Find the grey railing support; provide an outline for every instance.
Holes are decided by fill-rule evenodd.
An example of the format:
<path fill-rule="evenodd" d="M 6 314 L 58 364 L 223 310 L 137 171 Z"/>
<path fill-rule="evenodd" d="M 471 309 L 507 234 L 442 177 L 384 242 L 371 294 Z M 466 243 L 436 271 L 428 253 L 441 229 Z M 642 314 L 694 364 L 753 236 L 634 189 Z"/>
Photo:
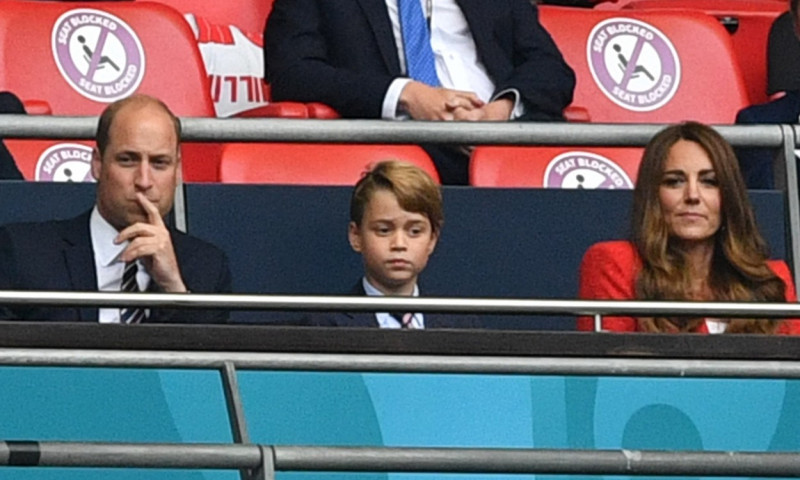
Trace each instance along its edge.
<path fill-rule="evenodd" d="M 790 237 L 788 243 L 791 248 L 791 264 L 793 268 L 795 285 L 796 292 L 800 292 L 800 285 L 796 282 L 800 281 L 800 188 L 798 185 L 798 175 L 795 151 L 798 139 L 794 128 L 784 125 L 782 127 L 784 138 L 783 148 L 782 150 L 785 168 L 785 172 L 786 184 L 785 189 L 788 206 L 787 221 L 787 231 Z"/>
<path fill-rule="evenodd" d="M 225 361 L 223 366 L 220 370 L 229 418 L 231 426 L 234 443 L 241 444 L 249 444 L 250 440 L 245 418 L 245 414 L 242 401 L 235 364 L 230 361 Z"/>
<path fill-rule="evenodd" d="M 222 378 L 222 389 L 225 395 L 225 408 L 228 413 L 228 420 L 231 426 L 231 434 L 233 437 L 233 443 L 244 444 L 250 443 L 250 436 L 247 432 L 247 422 L 242 404 L 242 397 L 239 387 L 239 381 L 236 374 L 236 366 L 230 361 L 226 361 L 220 371 L 220 375 Z M 250 470 L 239 470 L 239 477 L 243 480 L 249 480 L 254 477 Z"/>
<path fill-rule="evenodd" d="M 172 213 L 175 220 L 175 227 L 179 232 L 187 233 L 188 226 L 187 215 L 186 202 L 185 187 L 183 183 L 181 170 L 179 170 L 179 180 L 175 190 Z"/>
<path fill-rule="evenodd" d="M 261 465 L 257 468 L 252 470 L 251 477 L 252 480 L 275 480 L 275 453 L 273 447 L 261 445 L 259 446 L 262 458 Z"/>
<path fill-rule="evenodd" d="M 246 418 L 241 397 L 235 364 L 230 361 L 225 361 L 223 366 L 220 371 L 227 412 L 232 432 L 234 443 L 239 444 L 249 444 L 250 440 L 246 424 Z M 250 470 L 243 469 L 239 471 L 241 480 L 250 480 L 253 476 Z"/>

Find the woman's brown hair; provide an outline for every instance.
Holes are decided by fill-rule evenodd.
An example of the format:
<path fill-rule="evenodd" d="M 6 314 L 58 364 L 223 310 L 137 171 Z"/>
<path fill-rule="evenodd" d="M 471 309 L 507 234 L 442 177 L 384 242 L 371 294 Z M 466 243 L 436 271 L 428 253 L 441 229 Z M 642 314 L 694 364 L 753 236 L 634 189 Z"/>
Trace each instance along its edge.
<path fill-rule="evenodd" d="M 754 301 L 785 302 L 785 283 L 767 266 L 768 253 L 766 243 L 759 232 L 735 155 L 730 145 L 712 128 L 696 122 L 686 122 L 668 127 L 654 136 L 645 149 L 634 192 L 632 223 L 633 240 L 642 261 L 642 268 L 636 279 L 636 295 L 638 299 L 657 300 L 691 300 L 689 267 L 685 258 L 670 235 L 659 199 L 659 193 L 666 162 L 672 147 L 680 140 L 690 141 L 699 145 L 709 157 L 716 175 L 720 196 L 720 227 L 714 236 L 714 247 L 708 281 L 712 298 L 704 298 L 710 301 Z M 650 318 L 638 318 L 639 330 L 654 332 L 693 331 L 704 319 Z M 778 323 L 761 319 L 732 319 L 725 331 L 731 333 L 773 333 Z"/>

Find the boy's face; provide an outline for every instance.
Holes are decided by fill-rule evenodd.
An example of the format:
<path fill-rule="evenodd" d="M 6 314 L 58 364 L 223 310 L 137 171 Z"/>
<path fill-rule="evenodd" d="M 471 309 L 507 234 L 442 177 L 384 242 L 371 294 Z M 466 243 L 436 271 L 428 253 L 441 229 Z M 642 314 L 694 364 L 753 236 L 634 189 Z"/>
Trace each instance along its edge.
<path fill-rule="evenodd" d="M 349 240 L 353 249 L 363 255 L 366 279 L 374 286 L 387 295 L 411 295 L 419 275 L 425 267 L 430 256 L 436 245 L 438 236 L 433 233 L 431 223 L 424 214 L 409 212 L 401 208 L 393 192 L 386 190 L 378 190 L 372 196 L 365 208 L 361 226 L 352 221 L 349 226 Z"/>

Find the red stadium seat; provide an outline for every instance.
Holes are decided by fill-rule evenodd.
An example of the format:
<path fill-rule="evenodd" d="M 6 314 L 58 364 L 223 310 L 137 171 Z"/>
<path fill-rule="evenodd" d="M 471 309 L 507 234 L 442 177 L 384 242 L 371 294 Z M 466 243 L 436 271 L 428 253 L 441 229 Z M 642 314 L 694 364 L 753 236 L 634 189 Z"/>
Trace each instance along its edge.
<path fill-rule="evenodd" d="M 64 141 L 17 139 L 5 139 L 4 143 L 12 154 L 19 169 L 26 180 L 76 182 L 93 181 L 91 174 L 91 153 L 95 143 L 91 141 Z"/>
<path fill-rule="evenodd" d="M 233 143 L 224 145 L 220 170 L 220 180 L 225 183 L 307 184 L 314 185 L 354 185 L 369 165 L 375 162 L 392 159 L 405 161 L 419 166 L 439 182 L 438 174 L 432 161 L 424 150 L 417 146 L 403 145 L 373 145 L 258 143 Z"/>
<path fill-rule="evenodd" d="M 748 92 L 750 103 L 762 103 L 768 100 L 767 87 L 767 40 L 771 26 L 777 16 L 786 11 L 788 7 L 785 1 L 765 0 L 636 0 L 625 5 L 623 9 L 642 10 L 669 9 L 701 11 L 717 18 L 730 32 L 734 50 L 736 54 Z"/>
<path fill-rule="evenodd" d="M 152 0 L 167 5 L 184 14 L 190 13 L 196 15 L 201 16 L 218 25 L 233 25 L 245 32 L 262 32 L 269 14 L 272 8 L 273 0 Z"/>
<path fill-rule="evenodd" d="M 700 12 L 683 11 L 608 11 L 557 7 L 544 5 L 540 7 L 540 19 L 551 34 L 578 77 L 573 105 L 586 108 L 592 122 L 653 123 L 668 123 L 691 119 L 709 123 L 733 123 L 737 111 L 750 103 L 728 32 L 716 19 Z"/>
<path fill-rule="evenodd" d="M 470 170 L 470 184 L 479 187 L 534 187 L 557 188 L 613 189 L 632 189 L 636 178 L 643 149 L 631 147 L 526 147 L 482 146 L 475 148 L 471 157 Z"/>
<path fill-rule="evenodd" d="M 0 10 L 0 89 L 14 92 L 24 101 L 31 99 L 46 102 L 53 115 L 97 115 L 111 102 L 137 92 L 159 97 L 179 116 L 215 116 L 209 85 L 202 61 L 190 28 L 182 16 L 173 9 L 157 3 L 143 2 L 50 2 L 3 0 Z M 215 144 L 184 144 L 184 178 L 188 181 L 216 181 L 220 148 Z M 21 159 L 29 163 L 33 159 Z"/>

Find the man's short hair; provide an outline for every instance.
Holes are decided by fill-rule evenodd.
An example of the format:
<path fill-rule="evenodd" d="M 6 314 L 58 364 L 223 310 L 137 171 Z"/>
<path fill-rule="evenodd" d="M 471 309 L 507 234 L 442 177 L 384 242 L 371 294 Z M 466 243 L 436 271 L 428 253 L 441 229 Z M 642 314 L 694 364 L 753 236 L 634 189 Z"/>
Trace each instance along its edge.
<path fill-rule="evenodd" d="M 379 162 L 366 171 L 355 187 L 351 198 L 350 209 L 350 220 L 360 226 L 367 205 L 376 191 L 383 190 L 393 192 L 401 208 L 409 212 L 418 213 L 427 217 L 430 222 L 434 234 L 438 234 L 444 221 L 441 191 L 439 185 L 423 170 L 413 164 L 392 160 Z"/>
<path fill-rule="evenodd" d="M 151 104 L 160 107 L 171 119 L 174 127 L 177 141 L 180 145 L 181 133 L 181 126 L 180 121 L 171 111 L 164 102 L 152 96 L 141 94 L 135 94 L 110 104 L 102 113 L 99 119 L 96 135 L 96 142 L 98 150 L 102 158 L 109 143 L 109 134 L 112 123 L 118 112 L 126 106 L 132 104 L 137 104 L 141 106 Z"/>

